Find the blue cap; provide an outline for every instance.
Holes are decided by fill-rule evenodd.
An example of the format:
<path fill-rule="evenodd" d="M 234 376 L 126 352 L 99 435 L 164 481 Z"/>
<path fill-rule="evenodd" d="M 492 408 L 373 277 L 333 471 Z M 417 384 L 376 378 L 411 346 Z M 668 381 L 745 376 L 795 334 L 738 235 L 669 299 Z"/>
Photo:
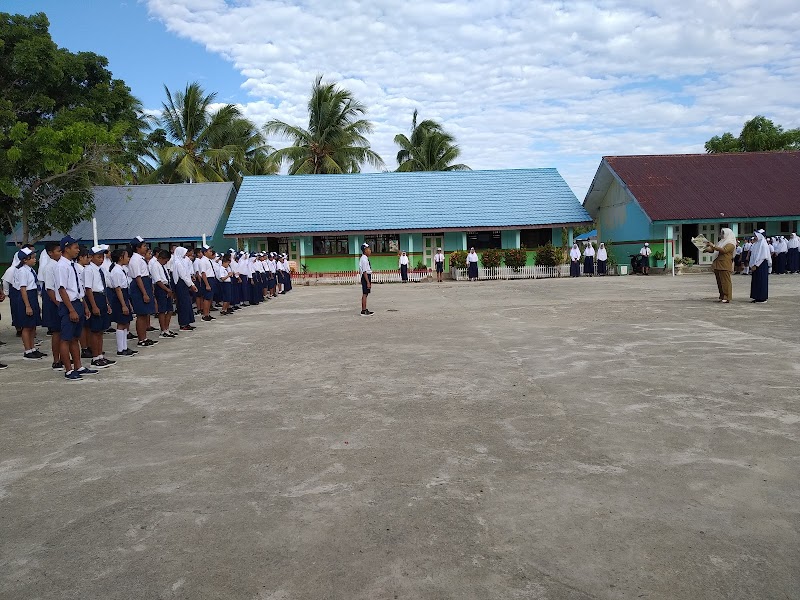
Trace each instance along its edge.
<path fill-rule="evenodd" d="M 23 248 L 19 250 L 17 254 L 17 258 L 21 261 L 27 260 L 33 253 L 32 249 L 27 248 Z"/>
<path fill-rule="evenodd" d="M 133 247 L 137 247 L 141 245 L 145 241 L 141 236 L 137 236 L 131 240 L 130 245 Z"/>
<path fill-rule="evenodd" d="M 64 250 L 66 247 L 78 242 L 79 241 L 75 239 L 69 235 L 66 235 L 61 239 L 60 244 L 61 249 Z"/>

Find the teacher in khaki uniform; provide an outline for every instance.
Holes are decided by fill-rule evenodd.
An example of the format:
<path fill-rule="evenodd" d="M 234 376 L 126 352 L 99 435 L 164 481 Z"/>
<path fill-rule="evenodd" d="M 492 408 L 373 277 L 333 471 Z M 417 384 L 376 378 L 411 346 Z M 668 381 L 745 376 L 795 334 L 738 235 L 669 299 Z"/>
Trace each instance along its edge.
<path fill-rule="evenodd" d="M 722 237 L 716 245 L 709 243 L 704 250 L 704 252 L 711 253 L 716 252 L 718 253 L 713 262 L 712 267 L 716 280 L 719 292 L 719 298 L 718 302 L 725 303 L 729 303 L 732 298 L 732 287 L 731 274 L 733 270 L 733 258 L 737 243 L 736 237 L 733 231 L 728 228 L 721 228 Z"/>

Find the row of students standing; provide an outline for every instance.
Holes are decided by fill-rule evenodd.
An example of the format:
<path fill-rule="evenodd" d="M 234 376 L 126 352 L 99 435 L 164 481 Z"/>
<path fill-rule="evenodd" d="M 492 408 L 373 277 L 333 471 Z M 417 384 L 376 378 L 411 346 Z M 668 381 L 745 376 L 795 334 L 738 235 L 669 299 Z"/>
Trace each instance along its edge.
<path fill-rule="evenodd" d="M 8 295 L 11 301 L 12 324 L 22 339 L 25 360 L 41 360 L 48 355 L 36 348 L 36 327 L 47 326 L 53 357 L 52 370 L 63 370 L 68 380 L 82 379 L 116 363 L 106 357 L 103 347 L 103 333 L 115 333 L 118 356 L 132 357 L 139 352 L 128 347 L 128 339 L 136 339 L 138 348 L 154 346 L 159 342 L 148 338 L 148 332 L 157 330 L 150 325 L 152 315 L 157 315 L 161 338 L 175 338 L 179 333 L 169 329 L 176 308 L 181 331 L 194 331 L 195 316 L 202 315 L 203 321 L 214 321 L 209 312 L 220 311 L 221 316 L 291 291 L 291 274 L 286 255 L 237 253 L 232 250 L 222 257 L 209 246 L 193 249 L 174 247 L 172 253 L 165 250 L 151 251 L 143 238 L 136 236 L 126 249 L 110 251 L 106 244 L 87 249 L 67 235 L 60 243 L 48 243 L 42 254 L 41 279 L 35 270 L 36 256 L 31 245 L 21 249 L 4 275 L 0 301 Z M 129 332 L 130 324 L 135 320 L 136 336 Z M 90 366 L 81 365 L 81 358 L 91 358 Z"/>
<path fill-rule="evenodd" d="M 583 275 L 592 276 L 595 274 L 595 260 L 596 262 L 596 271 L 598 275 L 607 275 L 607 269 L 608 253 L 603 242 L 596 251 L 592 242 L 587 242 L 582 253 L 577 242 L 575 242 L 569 252 L 570 262 L 570 277 L 581 277 L 581 258 L 583 261 Z"/>

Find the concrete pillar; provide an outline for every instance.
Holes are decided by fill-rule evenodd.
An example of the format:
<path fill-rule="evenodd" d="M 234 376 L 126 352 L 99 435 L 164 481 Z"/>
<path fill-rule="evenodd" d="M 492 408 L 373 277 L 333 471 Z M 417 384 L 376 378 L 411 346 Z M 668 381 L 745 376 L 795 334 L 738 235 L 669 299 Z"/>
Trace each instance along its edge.
<path fill-rule="evenodd" d="M 574 242 L 574 229 L 575 228 L 572 227 L 568 228 L 568 247 L 570 247 L 571 248 Z"/>
<path fill-rule="evenodd" d="M 467 234 L 466 232 L 462 232 L 461 237 L 461 245 L 460 249 L 463 250 L 467 250 Z"/>

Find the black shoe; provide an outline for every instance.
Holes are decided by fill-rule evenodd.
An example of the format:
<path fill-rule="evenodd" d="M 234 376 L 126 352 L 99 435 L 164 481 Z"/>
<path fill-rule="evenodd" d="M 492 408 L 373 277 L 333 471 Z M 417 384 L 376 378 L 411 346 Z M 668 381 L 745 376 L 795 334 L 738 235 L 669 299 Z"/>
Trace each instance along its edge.
<path fill-rule="evenodd" d="M 147 329 L 148 332 L 156 331 L 156 328 L 151 326 L 150 325 Z"/>
<path fill-rule="evenodd" d="M 22 337 L 22 330 L 17 330 L 15 335 L 17 336 L 15 337 Z"/>
<path fill-rule="evenodd" d="M 102 358 L 90 361 L 91 366 L 96 369 L 103 369 L 112 366 L 112 364 L 116 364 L 112 361 L 107 361 Z"/>
<path fill-rule="evenodd" d="M 89 359 L 93 358 L 92 351 L 89 349 L 82 349 L 80 357 L 84 359 Z"/>
<path fill-rule="evenodd" d="M 116 330 L 117 329 L 111 328 L 110 328 L 105 331 L 106 334 L 115 334 Z"/>
<path fill-rule="evenodd" d="M 8 368 L 8 365 L 1 363 L 0 364 L 0 370 L 3 370 Z"/>
<path fill-rule="evenodd" d="M 209 308 L 210 312 L 218 312 L 218 308 L 214 307 Z"/>
<path fill-rule="evenodd" d="M 137 339 L 137 336 L 134 334 L 130 332 L 127 335 L 127 339 L 130 340 Z"/>
<path fill-rule="evenodd" d="M 144 347 L 148 347 L 156 345 L 158 342 L 157 340 L 145 339 L 145 340 L 137 342 L 137 346 Z"/>
<path fill-rule="evenodd" d="M 117 354 L 119 356 L 133 356 L 138 353 L 137 352 L 130 349 L 126 349 L 122 351 L 118 351 Z"/>
<path fill-rule="evenodd" d="M 0 346 L 5 345 L 6 345 L 6 342 L 5 342 L 1 340 L 0 341 Z"/>
<path fill-rule="evenodd" d="M 180 329 L 180 331 L 185 331 L 190 332 L 194 330 L 196 328 L 192 326 L 181 326 Z"/>
<path fill-rule="evenodd" d="M 23 354 L 23 358 L 27 360 L 41 360 L 42 357 L 33 352 L 30 353 L 25 353 Z"/>
<path fill-rule="evenodd" d="M 202 317 L 202 320 L 206 322 L 209 322 L 215 320 L 215 318 L 210 316 L 206 316 Z"/>
<path fill-rule="evenodd" d="M 49 355 L 46 353 L 44 353 L 40 352 L 37 348 L 32 354 L 39 358 L 43 358 L 47 356 Z"/>
<path fill-rule="evenodd" d="M 53 363 L 52 364 L 52 370 L 62 371 L 64 370 L 64 366 L 62 362 L 55 362 Z"/>
<path fill-rule="evenodd" d="M 65 379 L 68 381 L 76 381 L 84 379 L 82 377 L 77 371 L 74 370 L 68 373 L 65 373 Z"/>

